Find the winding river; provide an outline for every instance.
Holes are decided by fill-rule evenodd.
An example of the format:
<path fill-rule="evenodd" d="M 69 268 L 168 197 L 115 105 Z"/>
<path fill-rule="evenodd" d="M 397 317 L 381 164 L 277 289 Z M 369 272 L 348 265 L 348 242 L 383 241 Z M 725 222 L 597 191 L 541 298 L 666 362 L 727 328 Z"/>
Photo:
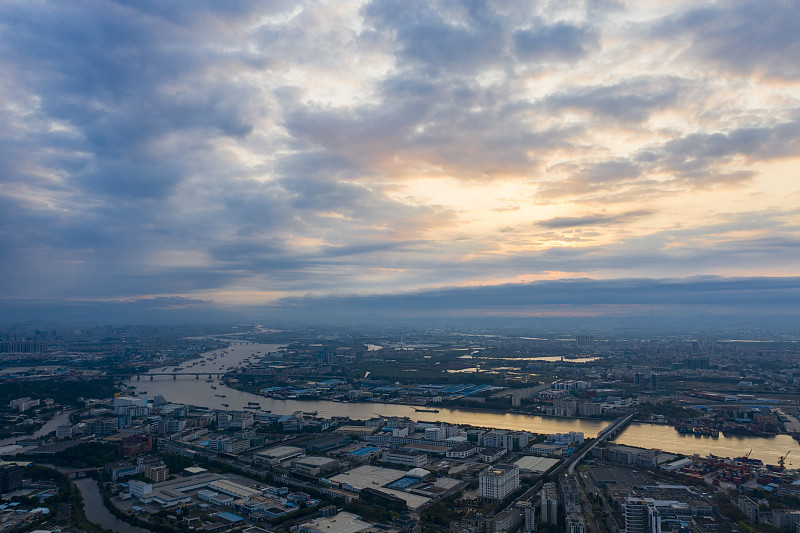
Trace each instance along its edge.
<path fill-rule="evenodd" d="M 115 516 L 104 506 L 101 493 L 96 481 L 92 478 L 84 478 L 73 481 L 78 488 L 84 500 L 84 509 L 87 519 L 91 522 L 100 524 L 103 528 L 110 529 L 119 533 L 149 533 L 149 530 L 134 526 L 123 521 Z"/>
<path fill-rule="evenodd" d="M 276 344 L 257 344 L 235 341 L 221 357 L 222 350 L 215 350 L 178 367 L 170 367 L 166 370 L 154 369 L 139 379 L 133 378 L 127 384 L 137 387 L 138 393 L 151 398 L 155 395 L 163 395 L 168 401 L 220 409 L 241 409 L 250 402 L 258 402 L 262 409 L 281 414 L 289 414 L 296 411 L 317 412 L 321 417 L 348 416 L 354 419 L 367 419 L 376 415 L 389 416 L 407 416 L 413 419 L 543 433 L 578 431 L 592 438 L 609 422 L 600 420 L 545 417 L 532 415 L 476 410 L 440 408 L 438 413 L 418 412 L 408 405 L 372 402 L 346 403 L 327 401 L 276 400 L 230 388 L 216 380 L 216 375 L 239 366 L 254 353 L 258 358 L 269 352 L 277 352 L 281 346 Z M 752 450 L 751 457 L 773 464 L 790 449 L 800 462 L 800 445 L 786 434 L 770 438 L 741 436 L 697 437 L 679 434 L 671 426 L 635 423 L 630 425 L 615 441 L 621 444 L 653 448 L 686 455 L 697 454 L 704 456 L 710 453 L 725 457 L 741 456 Z M 169 376 L 154 376 L 151 382 L 149 374 L 169 372 L 174 368 L 187 372 L 198 372 L 199 380 L 193 375 Z M 215 376 L 212 383 L 206 382 L 209 372 Z"/>

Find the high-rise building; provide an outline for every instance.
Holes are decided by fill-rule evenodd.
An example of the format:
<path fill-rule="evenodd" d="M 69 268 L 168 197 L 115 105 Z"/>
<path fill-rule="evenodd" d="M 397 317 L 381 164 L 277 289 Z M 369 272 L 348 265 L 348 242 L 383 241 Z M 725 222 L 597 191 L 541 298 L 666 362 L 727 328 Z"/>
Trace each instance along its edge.
<path fill-rule="evenodd" d="M 691 370 L 700 369 L 710 369 L 710 361 L 708 357 L 700 357 L 696 358 L 686 359 L 686 367 Z"/>
<path fill-rule="evenodd" d="M 580 505 L 580 489 L 576 477 L 574 476 L 565 476 L 560 479 L 561 496 L 563 505 L 572 504 Z"/>
<path fill-rule="evenodd" d="M 29 340 L 24 340 L 20 341 L 0 341 L 0 353 L 40 353 L 47 352 L 49 346 L 45 342 Z"/>
<path fill-rule="evenodd" d="M 537 526 L 536 519 L 536 506 L 530 501 L 522 501 L 517 503 L 517 508 L 522 509 L 524 517 L 524 532 L 530 532 L 535 531 Z"/>
<path fill-rule="evenodd" d="M 656 500 L 649 498 L 627 497 L 624 505 L 625 523 L 627 533 L 660 533 L 664 530 L 676 530 L 692 522 L 692 515 L 688 504 L 670 500 Z"/>
<path fill-rule="evenodd" d="M 543 485 L 541 492 L 541 499 L 539 519 L 540 523 L 544 523 L 552 525 L 557 525 L 558 494 L 555 483 L 551 482 Z"/>
<path fill-rule="evenodd" d="M 566 518 L 566 533 L 587 533 L 587 526 L 584 518 L 578 505 L 574 503 L 565 506 Z"/>
<path fill-rule="evenodd" d="M 488 500 L 502 500 L 514 492 L 519 486 L 519 468 L 513 465 L 497 465 L 481 472 L 479 476 L 479 494 L 481 499 Z"/>
<path fill-rule="evenodd" d="M 654 391 L 655 390 L 659 389 L 661 384 L 661 375 L 658 373 L 654 373 L 652 374 L 651 375 L 651 387 Z"/>
<path fill-rule="evenodd" d="M 740 496 L 737 500 L 737 507 L 747 516 L 749 520 L 755 523 L 759 523 L 759 505 L 747 496 Z"/>
<path fill-rule="evenodd" d="M 22 477 L 23 469 L 16 465 L 6 465 L 1 467 L 0 468 L 0 493 L 3 493 L 15 490 L 22 486 Z"/>
<path fill-rule="evenodd" d="M 641 498 L 636 498 L 628 497 L 624 505 L 625 526 L 627 533 L 647 533 L 649 530 L 647 516 L 647 501 Z"/>

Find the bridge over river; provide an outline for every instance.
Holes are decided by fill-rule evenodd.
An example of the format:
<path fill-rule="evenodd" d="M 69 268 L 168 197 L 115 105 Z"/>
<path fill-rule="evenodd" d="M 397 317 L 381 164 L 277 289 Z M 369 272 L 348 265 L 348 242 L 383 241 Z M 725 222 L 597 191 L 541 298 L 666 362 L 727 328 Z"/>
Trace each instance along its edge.
<path fill-rule="evenodd" d="M 175 381 L 178 376 L 195 376 L 195 378 L 199 380 L 200 376 L 207 376 L 210 381 L 214 377 L 219 378 L 226 373 L 222 371 L 212 372 L 187 372 L 149 372 L 145 374 L 123 373 L 108 373 L 107 376 L 111 377 L 132 379 L 135 377 L 136 381 L 140 381 L 143 376 L 149 377 L 150 381 L 153 381 L 155 376 L 172 376 Z"/>

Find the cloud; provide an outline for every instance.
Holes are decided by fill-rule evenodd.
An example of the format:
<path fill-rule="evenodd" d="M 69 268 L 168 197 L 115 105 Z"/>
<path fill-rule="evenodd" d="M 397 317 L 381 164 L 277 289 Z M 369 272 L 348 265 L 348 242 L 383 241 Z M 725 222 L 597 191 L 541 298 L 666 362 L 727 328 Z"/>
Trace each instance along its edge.
<path fill-rule="evenodd" d="M 552 25 L 542 25 L 523 30 L 516 31 L 513 35 L 514 51 L 519 58 L 525 61 L 572 61 L 587 55 L 590 50 L 598 45 L 597 37 L 591 29 L 584 27 L 579 27 L 562 22 Z"/>
<path fill-rule="evenodd" d="M 593 1 L 539 3 L 375 0 L 364 2 L 118 2 L 99 0 L 90 4 L 10 1 L 0 4 L 0 233 L 0 292 L 11 298 L 132 299 L 153 296 L 248 299 L 254 294 L 396 293 L 450 285 L 496 284 L 509 279 L 535 279 L 553 271 L 598 277 L 680 277 L 700 273 L 785 275 L 797 258 L 798 220 L 787 168 L 800 155 L 800 106 L 793 88 L 797 15 L 786 2 L 660 6 L 656 19 L 648 7 Z"/>
<path fill-rule="evenodd" d="M 722 315 L 776 315 L 796 312 L 796 299 L 800 293 L 800 279 L 795 277 L 781 278 L 737 278 L 698 277 L 683 279 L 621 279 L 610 281 L 586 279 L 551 281 L 493 286 L 445 288 L 397 295 L 289 298 L 280 301 L 281 312 L 293 317 L 312 312 L 311 320 L 327 322 L 372 316 L 372 321 L 403 317 L 407 321 L 416 316 L 434 316 L 440 319 L 455 318 L 506 316 L 590 316 L 595 313 L 628 316 L 648 316 L 653 308 L 679 316 L 690 316 L 708 313 Z M 318 312 L 313 309 L 335 310 L 339 320 Z"/>
<path fill-rule="evenodd" d="M 17 323 L 78 326 L 97 323 L 120 325 L 150 324 L 182 326 L 186 325 L 237 324 L 247 320 L 247 315 L 223 309 L 214 303 L 195 299 L 175 298 L 149 298 L 116 302 L 34 300 L 21 301 L 17 300 L 0 300 L 0 320 Z"/>
<path fill-rule="evenodd" d="M 654 32 L 657 36 L 674 40 L 678 37 L 687 37 L 692 40 L 688 54 L 713 63 L 719 67 L 745 73 L 757 73 L 779 79 L 796 80 L 800 75 L 800 16 L 795 3 L 790 0 L 771 0 L 760 2 L 749 2 L 740 0 L 709 6 L 704 6 L 667 18 L 655 27 Z"/>
<path fill-rule="evenodd" d="M 551 219 L 539 221 L 538 225 L 548 228 L 567 228 L 585 226 L 601 226 L 625 223 L 632 220 L 652 215 L 651 211 L 640 210 L 613 215 L 599 214 L 594 214 L 578 217 L 556 217 Z"/>
<path fill-rule="evenodd" d="M 647 120 L 653 112 L 665 109 L 676 104 L 682 92 L 688 89 L 683 81 L 675 78 L 647 78 L 635 80 L 627 80 L 623 83 L 607 86 L 573 87 L 566 93 L 552 95 L 545 100 L 544 105 L 550 107 L 587 110 L 602 120 L 610 119 L 625 122 L 641 122 Z"/>
<path fill-rule="evenodd" d="M 800 119 L 764 127 L 739 128 L 728 132 L 697 133 L 670 140 L 662 146 L 660 151 L 663 156 L 663 161 L 672 169 L 689 171 L 701 168 L 707 168 L 736 156 L 744 156 L 751 161 L 761 161 L 785 157 L 795 157 L 800 147 Z"/>

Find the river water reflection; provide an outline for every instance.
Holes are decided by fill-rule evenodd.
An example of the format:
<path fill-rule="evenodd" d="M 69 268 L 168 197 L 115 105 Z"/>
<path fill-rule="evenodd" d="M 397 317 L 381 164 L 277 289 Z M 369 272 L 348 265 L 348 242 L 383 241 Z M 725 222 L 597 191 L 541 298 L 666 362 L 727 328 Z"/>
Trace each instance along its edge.
<path fill-rule="evenodd" d="M 721 434 L 718 438 L 704 437 L 682 434 L 674 430 L 672 426 L 647 424 L 632 424 L 617 437 L 617 442 L 633 446 L 652 448 L 659 448 L 663 450 L 687 455 L 698 454 L 702 457 L 711 454 L 722 457 L 736 457 L 745 455 L 748 451 L 752 450 L 750 457 L 760 459 L 769 464 L 777 464 L 779 457 L 785 455 L 789 451 L 793 452 L 791 457 L 800 454 L 800 446 L 790 435 L 777 435 L 771 438 L 744 436 L 725 436 Z"/>
<path fill-rule="evenodd" d="M 212 384 L 205 382 L 209 374 L 224 372 L 226 368 L 238 366 L 252 354 L 261 355 L 279 350 L 280 345 L 243 343 L 238 342 L 226 349 L 225 357 L 213 358 L 212 353 L 221 354 L 222 349 L 202 355 L 205 366 L 192 365 L 196 360 L 183 364 L 180 368 L 184 371 L 198 372 L 199 380 L 193 375 L 177 376 L 175 380 L 170 376 L 154 376 L 151 382 L 147 374 L 143 374 L 140 380 L 133 379 L 128 382 L 151 399 L 155 395 L 163 395 L 168 401 L 220 409 L 241 409 L 250 402 L 259 402 L 262 409 L 281 414 L 289 414 L 296 411 L 317 412 L 320 417 L 348 416 L 354 419 L 368 419 L 376 415 L 389 416 L 407 416 L 415 420 L 438 421 L 448 423 L 545 433 L 579 431 L 592 438 L 609 422 L 590 419 L 554 418 L 502 412 L 440 408 L 438 413 L 416 412 L 413 406 L 387 403 L 277 400 L 232 389 L 214 379 Z M 670 426 L 646 424 L 632 424 L 615 441 L 619 443 L 685 454 L 699 453 L 702 457 L 710 453 L 725 457 L 741 456 L 753 449 L 751 456 L 775 465 L 778 457 L 792 449 L 800 458 L 800 445 L 784 434 L 773 438 L 741 437 L 698 438 L 679 434 Z M 150 373 L 161 373 L 163 369 L 154 369 Z"/>

